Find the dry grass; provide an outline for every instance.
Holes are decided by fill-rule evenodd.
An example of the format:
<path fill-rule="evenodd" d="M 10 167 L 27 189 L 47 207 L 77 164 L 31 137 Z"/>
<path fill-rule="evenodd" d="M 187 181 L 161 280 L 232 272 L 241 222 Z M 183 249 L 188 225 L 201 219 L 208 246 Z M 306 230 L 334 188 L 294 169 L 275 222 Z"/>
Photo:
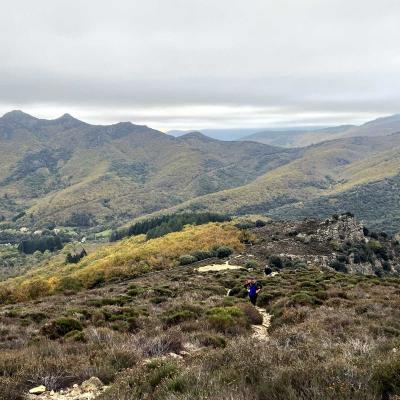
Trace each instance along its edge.
<path fill-rule="evenodd" d="M 19 399 L 28 388 L 42 383 L 56 389 L 80 382 L 93 374 L 98 376 L 106 383 L 112 383 L 111 389 L 103 395 L 102 399 L 271 399 L 380 399 L 384 394 L 398 393 L 400 388 L 398 356 L 400 349 L 400 281 L 393 278 L 382 279 L 306 270 L 285 270 L 273 278 L 264 279 L 259 271 L 252 272 L 262 281 L 264 293 L 272 293 L 266 308 L 273 314 L 269 343 L 261 343 L 251 338 L 250 322 L 255 323 L 258 318 L 245 299 L 225 296 L 227 288 L 240 285 L 247 275 L 243 270 L 199 274 L 191 267 L 180 267 L 175 269 L 153 272 L 131 280 L 69 295 L 57 294 L 50 298 L 19 304 L 3 306 L 0 318 L 0 382 L 5 389 L 0 396 L 3 400 Z M 83 336 L 66 336 L 50 341 L 43 333 L 42 326 L 60 317 L 75 318 L 83 325 Z M 181 360 L 156 358 L 171 352 L 178 352 L 187 347 L 205 349 Z M 154 362 L 144 366 L 141 361 L 149 357 L 156 357 Z M 312 301 L 303 302 L 306 285 L 308 296 Z"/>

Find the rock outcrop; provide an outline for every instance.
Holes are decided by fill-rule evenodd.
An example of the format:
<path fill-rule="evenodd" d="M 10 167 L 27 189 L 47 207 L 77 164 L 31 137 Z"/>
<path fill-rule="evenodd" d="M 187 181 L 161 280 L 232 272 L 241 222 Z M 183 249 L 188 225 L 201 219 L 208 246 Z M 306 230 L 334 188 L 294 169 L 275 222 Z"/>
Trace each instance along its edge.
<path fill-rule="evenodd" d="M 75 384 L 70 388 L 65 389 L 57 392 L 53 391 L 48 391 L 46 387 L 42 385 L 31 389 L 27 395 L 27 399 L 32 400 L 90 400 L 94 399 L 102 393 L 108 388 L 104 385 L 98 377 L 92 377 L 84 382 L 83 381 L 81 385 Z"/>

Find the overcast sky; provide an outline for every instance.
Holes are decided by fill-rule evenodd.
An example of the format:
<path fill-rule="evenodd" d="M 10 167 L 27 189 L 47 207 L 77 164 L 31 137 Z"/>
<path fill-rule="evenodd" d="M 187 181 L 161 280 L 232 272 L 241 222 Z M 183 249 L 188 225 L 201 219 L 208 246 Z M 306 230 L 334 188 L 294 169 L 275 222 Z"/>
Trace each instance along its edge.
<path fill-rule="evenodd" d="M 123 120 L 146 124 L 159 129 L 191 129 L 225 127 L 254 127 L 361 122 L 377 116 L 400 112 L 400 0 L 106 0 L 2 0 L 0 12 L 0 113 L 18 108 L 40 117 L 54 118 L 66 112 L 92 123 L 110 123 Z"/>

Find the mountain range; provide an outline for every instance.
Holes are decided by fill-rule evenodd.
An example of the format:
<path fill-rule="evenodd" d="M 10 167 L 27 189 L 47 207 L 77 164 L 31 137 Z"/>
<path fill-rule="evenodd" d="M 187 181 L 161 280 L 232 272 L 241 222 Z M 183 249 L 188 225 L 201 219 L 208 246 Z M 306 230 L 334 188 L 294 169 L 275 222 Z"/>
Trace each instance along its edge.
<path fill-rule="evenodd" d="M 322 216 L 341 211 L 352 211 L 369 226 L 396 232 L 400 231 L 400 133 L 400 116 L 381 118 L 358 127 L 345 126 L 308 131 L 291 131 L 290 146 L 279 141 L 279 132 L 253 135 L 242 141 L 219 141 L 196 131 L 175 137 L 147 127 L 126 122 L 109 125 L 91 125 L 66 114 L 55 120 L 38 119 L 20 111 L 13 111 L 0 118 L 0 218 L 20 226 L 42 227 L 48 224 L 89 228 L 93 226 L 105 229 L 123 224 L 140 216 L 155 213 L 185 210 L 207 210 L 237 214 L 260 213 L 281 218 L 294 218 L 317 215 Z M 316 144 L 308 144 L 317 137 Z"/>
<path fill-rule="evenodd" d="M 388 117 L 384 117 L 369 121 L 359 126 L 355 125 L 322 126 L 303 127 L 305 126 L 295 126 L 283 129 L 205 129 L 200 131 L 205 135 L 219 140 L 230 140 L 253 141 L 276 146 L 287 147 L 303 147 L 329 140 L 346 137 L 365 136 L 381 136 L 393 133 L 400 132 L 400 114 L 396 114 Z M 166 133 L 178 137 L 191 131 L 170 131 Z"/>

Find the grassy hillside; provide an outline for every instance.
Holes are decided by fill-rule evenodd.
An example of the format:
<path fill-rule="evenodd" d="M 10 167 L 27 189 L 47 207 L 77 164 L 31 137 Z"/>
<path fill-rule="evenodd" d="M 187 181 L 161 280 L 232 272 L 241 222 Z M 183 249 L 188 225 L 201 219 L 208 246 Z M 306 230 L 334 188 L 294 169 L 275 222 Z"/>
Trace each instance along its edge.
<path fill-rule="evenodd" d="M 294 219 L 319 216 L 326 217 L 343 210 L 349 211 L 353 213 L 371 229 L 376 230 L 383 230 L 391 234 L 400 233 L 400 174 L 396 176 L 369 183 L 363 184 L 339 193 L 325 196 L 276 208 L 268 212 L 272 217 L 279 218 L 287 218 Z"/>
<path fill-rule="evenodd" d="M 259 213 L 265 213 L 282 217 L 291 217 L 295 213 L 285 213 L 292 205 L 296 205 L 296 210 L 302 208 L 304 203 L 315 201 L 320 204 L 324 204 L 328 196 L 352 190 L 357 193 L 359 187 L 366 184 L 383 181 L 398 174 L 400 170 L 399 157 L 400 135 L 393 135 L 382 138 L 356 138 L 342 139 L 326 142 L 306 148 L 302 156 L 259 177 L 254 181 L 238 188 L 223 191 L 198 198 L 185 203 L 173 209 L 197 210 L 206 209 L 213 211 L 236 214 Z M 392 215 L 398 216 L 398 208 L 389 208 L 386 210 L 381 208 L 382 213 L 377 220 L 377 213 L 358 212 L 357 207 L 350 207 L 356 214 L 365 219 L 366 223 L 372 226 L 379 222 L 381 226 L 392 226 L 391 230 L 400 230 L 400 225 L 396 228 L 397 222 L 393 223 Z M 386 197 L 391 195 L 390 185 L 375 185 L 375 198 Z M 348 210 L 345 203 L 338 203 L 330 208 L 324 215 Z M 319 213 L 315 210 L 303 214 L 319 217 Z"/>
<path fill-rule="evenodd" d="M 342 136 L 346 137 L 359 136 L 371 136 L 373 137 L 390 135 L 391 134 L 400 132 L 400 114 L 396 114 L 391 116 L 379 118 L 375 120 L 366 123 L 358 127 L 354 127 L 343 133 Z"/>
<path fill-rule="evenodd" d="M 228 246 L 239 251 L 242 247 L 240 240 L 241 232 L 229 223 L 212 223 L 207 225 L 197 226 L 188 226 L 181 232 L 172 233 L 166 236 L 146 241 L 145 235 L 134 236 L 112 244 L 102 246 L 97 250 L 93 251 L 86 257 L 76 264 L 66 264 L 65 259 L 65 254 L 69 249 L 65 249 L 63 253 L 46 261 L 41 265 L 16 278 L 10 279 L 0 284 L 0 297 L 2 302 L 19 301 L 43 296 L 66 290 L 78 290 L 84 288 L 92 288 L 114 280 L 122 280 L 135 277 L 150 271 L 167 269 L 179 265 L 179 256 L 198 250 L 206 251 L 216 246 Z"/>
<path fill-rule="evenodd" d="M 27 216 L 19 221 L 19 225 L 38 226 L 52 222 L 62 225 L 76 225 L 83 221 L 89 226 L 115 226 L 137 216 L 170 207 L 198 196 L 246 184 L 265 172 L 290 161 L 298 155 L 298 150 L 288 150 L 252 143 L 222 142 L 209 139 L 200 134 L 189 134 L 177 139 L 146 127 L 125 123 L 108 126 L 92 126 L 67 115 L 55 120 L 40 120 L 19 112 L 12 112 L 0 119 L 0 155 L 2 162 L 0 181 L 0 197 L 4 205 L 0 213 L 9 220 L 19 212 L 24 210 Z"/>

